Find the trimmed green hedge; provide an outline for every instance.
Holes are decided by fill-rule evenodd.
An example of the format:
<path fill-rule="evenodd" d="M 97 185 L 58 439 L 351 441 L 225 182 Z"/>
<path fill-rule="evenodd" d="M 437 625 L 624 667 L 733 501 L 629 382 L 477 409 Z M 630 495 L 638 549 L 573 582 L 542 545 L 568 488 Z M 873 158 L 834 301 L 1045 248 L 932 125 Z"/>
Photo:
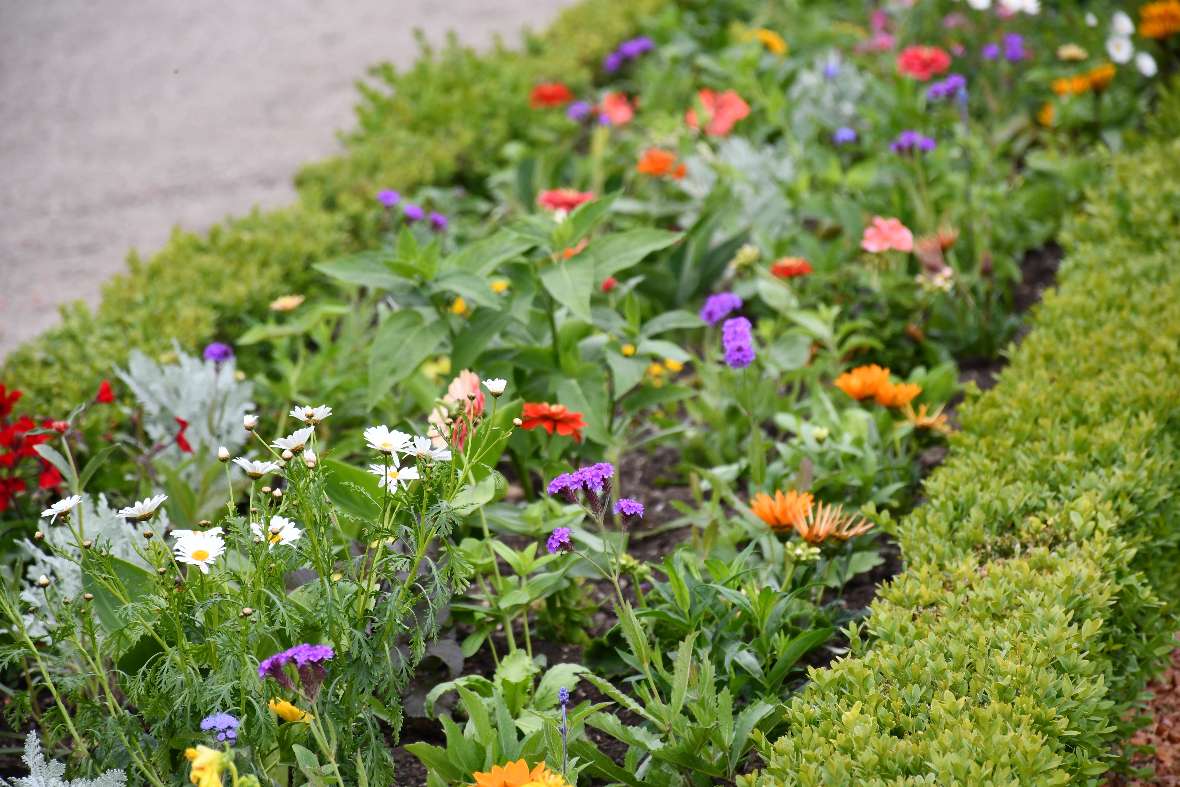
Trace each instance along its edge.
<path fill-rule="evenodd" d="M 867 642 L 856 635 L 851 656 L 811 675 L 813 683 L 788 705 L 791 732 L 767 748 L 768 766 L 751 784 L 1056 784 L 1097 782 L 1110 765 L 1147 678 L 1173 646 L 1180 516 L 1180 274 L 1180 174 L 1174 167 L 1180 144 L 1170 142 L 1109 161 L 1109 179 L 1065 233 L 1068 254 L 1057 291 L 1050 291 L 1035 315 L 1033 331 L 1019 347 L 996 388 L 965 408 L 949 461 L 924 486 L 928 501 L 900 524 L 897 534 L 910 567 L 883 590 L 867 621 Z"/>
<path fill-rule="evenodd" d="M 303 171 L 297 179 L 301 200 L 293 207 L 227 221 L 203 236 L 176 231 L 164 248 L 145 261 L 132 254 L 128 273 L 113 278 L 104 288 L 102 302 L 94 313 L 79 303 L 62 308 L 63 323 L 10 354 L 0 369 L 0 381 L 26 391 L 22 406 L 43 415 L 59 417 L 93 394 L 97 382 L 136 347 L 152 355 L 168 351 L 174 339 L 191 350 L 214 338 L 233 339 L 247 315 L 258 315 L 277 295 L 301 291 L 313 280 L 312 263 L 371 245 L 375 236 L 373 196 L 381 187 L 410 191 L 421 186 L 474 181 L 490 174 L 504 144 L 549 121 L 527 107 L 530 89 L 540 80 L 562 80 L 576 88 L 590 84 L 603 56 L 669 0 L 586 0 L 565 11 L 543 35 L 527 37 L 522 51 L 499 48 L 481 56 L 452 41 L 441 51 L 428 50 L 414 66 L 399 75 L 388 64 L 373 69 L 377 83 L 363 85 L 358 130 L 346 139 L 347 153 Z"/>

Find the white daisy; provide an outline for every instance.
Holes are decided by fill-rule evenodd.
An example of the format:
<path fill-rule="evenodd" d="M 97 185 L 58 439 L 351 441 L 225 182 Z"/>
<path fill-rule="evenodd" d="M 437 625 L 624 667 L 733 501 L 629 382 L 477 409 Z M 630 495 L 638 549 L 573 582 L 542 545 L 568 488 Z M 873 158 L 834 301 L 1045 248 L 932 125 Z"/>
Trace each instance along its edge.
<path fill-rule="evenodd" d="M 975 10 L 984 11 L 991 7 L 991 0 L 968 0 L 968 5 Z"/>
<path fill-rule="evenodd" d="M 388 467 L 375 464 L 370 464 L 370 472 L 379 477 L 379 487 L 395 493 L 399 487 L 408 487 L 409 481 L 419 479 L 419 474 L 416 467 L 401 468 L 397 455 L 393 454 L 390 458 L 390 463 Z"/>
<path fill-rule="evenodd" d="M 1087 26 L 1092 28 L 1098 26 L 1098 19 L 1096 15 L 1091 12 L 1087 12 L 1085 15 L 1084 20 Z"/>
<path fill-rule="evenodd" d="M 400 449 L 404 455 L 432 461 L 450 461 L 452 457 L 451 450 L 444 445 L 437 448 L 429 437 L 415 436 L 412 443 Z"/>
<path fill-rule="evenodd" d="M 1000 0 L 1000 6 L 1010 13 L 1014 14 L 1022 12 L 1031 15 L 1035 15 L 1039 13 L 1040 9 L 1040 0 Z"/>
<path fill-rule="evenodd" d="M 255 414 L 247 414 L 243 416 L 243 427 L 248 431 L 253 431 L 256 427 L 259 421 L 259 417 Z"/>
<path fill-rule="evenodd" d="M 279 471 L 281 467 L 278 463 L 271 461 L 264 461 L 252 460 L 241 457 L 237 457 L 232 462 L 238 466 L 252 479 L 258 479 L 269 473 L 274 473 Z"/>
<path fill-rule="evenodd" d="M 1125 64 L 1131 60 L 1134 55 L 1134 47 L 1130 38 L 1121 36 L 1113 36 L 1106 41 L 1106 49 L 1112 61 L 1118 64 Z"/>
<path fill-rule="evenodd" d="M 47 509 L 43 510 L 41 514 L 41 518 L 48 518 L 51 523 L 60 515 L 66 518 L 75 507 L 81 502 L 82 498 L 78 495 L 74 495 L 60 500 L 53 504 Z"/>
<path fill-rule="evenodd" d="M 503 394 L 506 388 L 507 382 L 505 379 L 499 378 L 483 379 L 483 384 L 493 396 L 498 397 Z"/>
<path fill-rule="evenodd" d="M 290 411 L 290 415 L 300 421 L 307 424 L 314 425 L 320 423 L 332 415 L 332 407 L 325 405 L 318 406 L 297 406 Z"/>
<path fill-rule="evenodd" d="M 1153 56 L 1147 52 L 1139 52 L 1135 57 L 1135 63 L 1137 68 L 1143 76 L 1150 78 L 1155 76 L 1158 72 L 1158 66 Z"/>
<path fill-rule="evenodd" d="M 272 445 L 276 448 L 282 450 L 289 450 L 293 452 L 298 452 L 302 451 L 315 432 L 313 427 L 304 427 L 283 438 L 276 439 Z"/>
<path fill-rule="evenodd" d="M 410 435 L 398 430 L 390 430 L 386 425 L 368 427 L 364 432 L 364 437 L 369 447 L 384 454 L 393 454 L 404 449 L 411 439 Z"/>
<path fill-rule="evenodd" d="M 1135 32 L 1135 25 L 1129 15 L 1120 10 L 1115 12 L 1112 17 L 1111 25 L 1112 33 L 1117 36 L 1128 37 L 1132 36 Z"/>
<path fill-rule="evenodd" d="M 207 531 L 197 531 L 185 530 L 172 532 L 175 537 L 179 533 L 185 534 L 177 539 L 173 549 L 177 561 L 197 566 L 204 575 L 208 573 L 210 564 L 225 551 L 224 543 L 220 528 L 213 528 Z"/>
<path fill-rule="evenodd" d="M 168 499 L 167 495 L 161 494 L 136 502 L 132 505 L 119 510 L 116 515 L 120 517 L 131 521 L 138 522 L 145 521 L 152 518 L 155 514 L 160 505 Z"/>
<path fill-rule="evenodd" d="M 256 541 L 260 542 L 264 540 L 268 541 L 268 548 L 272 549 L 277 544 L 284 544 L 292 547 L 301 536 L 303 531 L 292 521 L 279 515 L 273 515 L 265 534 L 260 523 L 252 522 L 250 527 Z"/>

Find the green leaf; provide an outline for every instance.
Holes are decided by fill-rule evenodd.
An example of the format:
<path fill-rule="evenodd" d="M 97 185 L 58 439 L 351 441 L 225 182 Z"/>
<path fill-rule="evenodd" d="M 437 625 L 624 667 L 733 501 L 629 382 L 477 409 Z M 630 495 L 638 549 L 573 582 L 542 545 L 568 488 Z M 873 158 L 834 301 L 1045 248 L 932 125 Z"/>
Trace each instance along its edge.
<path fill-rule="evenodd" d="M 763 718 L 774 711 L 774 706 L 762 701 L 756 701 L 744 709 L 738 716 L 733 735 L 728 756 L 729 765 L 728 769 L 731 774 L 737 771 L 743 754 L 748 747 L 751 732 Z"/>
<path fill-rule="evenodd" d="M 379 252 L 368 251 L 330 260 L 312 265 L 315 269 L 334 279 L 350 284 L 381 290 L 390 289 L 402 284 L 405 280 L 391 272 L 384 259 L 385 255 Z"/>
<path fill-rule="evenodd" d="M 89 481 L 118 447 L 118 445 L 109 445 L 96 452 L 87 462 L 80 475 L 76 492 L 81 493 L 85 488 Z"/>
<path fill-rule="evenodd" d="M 644 783 L 632 772 L 619 766 L 595 746 L 586 740 L 576 740 L 569 743 L 570 753 L 587 763 L 587 770 L 591 773 L 631 787 L 644 787 Z"/>
<path fill-rule="evenodd" d="M 534 693 L 533 707 L 539 710 L 545 710 L 556 707 L 558 703 L 557 698 L 558 690 L 563 687 L 571 690 L 578 684 L 580 676 L 588 670 L 580 664 L 568 663 L 559 663 L 548 669 L 540 681 Z"/>
<path fill-rule="evenodd" d="M 306 748 L 298 744 L 292 744 L 292 751 L 300 770 L 307 779 L 309 784 L 313 787 L 327 787 L 327 783 L 322 777 L 320 764 L 315 754 Z"/>
<path fill-rule="evenodd" d="M 478 357 L 491 342 L 499 336 L 512 319 L 512 315 L 507 312 L 484 308 L 476 310 L 469 320 L 467 320 L 453 341 L 451 356 L 451 369 L 463 369 L 475 367 Z"/>
<path fill-rule="evenodd" d="M 444 259 L 440 267 L 440 274 L 452 271 L 461 271 L 472 275 L 484 277 L 491 273 L 503 263 L 524 253 L 536 245 L 534 241 L 516 234 L 502 230 L 489 237 L 464 246 L 459 252 Z"/>
<path fill-rule="evenodd" d="M 379 479 L 371 473 L 334 459 L 321 460 L 321 466 L 325 471 L 325 492 L 330 500 L 338 507 L 361 520 L 374 521 L 379 517 L 381 508 L 380 501 L 384 494 L 379 485 Z"/>
<path fill-rule="evenodd" d="M 614 394 L 616 398 L 621 397 L 641 382 L 646 372 L 648 361 L 637 357 L 626 357 L 614 351 L 608 351 L 605 356 L 613 377 L 614 387 Z"/>
<path fill-rule="evenodd" d="M 557 400 L 571 410 L 582 413 L 587 425 L 584 432 L 587 438 L 601 444 L 610 443 L 610 436 L 606 424 L 607 412 L 606 414 L 605 392 L 599 393 L 595 398 L 597 403 L 592 403 L 586 393 L 577 380 L 566 378 L 557 385 Z"/>
<path fill-rule="evenodd" d="M 675 242 L 682 236 L 678 233 L 648 228 L 642 228 L 606 236 L 595 240 L 580 257 L 589 255 L 587 262 L 592 262 L 594 270 L 593 281 L 600 281 L 634 265 L 653 252 L 666 248 Z"/>
<path fill-rule="evenodd" d="M 697 314 L 683 310 L 672 310 L 664 312 L 649 320 L 642 327 L 641 334 L 646 337 L 651 337 L 667 331 L 681 329 L 698 329 L 704 327 L 704 323 Z"/>
<path fill-rule="evenodd" d="M 780 653 L 768 676 L 767 687 L 774 687 L 779 686 L 795 663 L 807 653 L 827 641 L 834 632 L 834 628 L 824 627 L 803 632 L 790 640 Z"/>
<path fill-rule="evenodd" d="M 392 313 L 379 327 L 370 349 L 369 362 L 369 381 L 367 405 L 370 410 L 383 398 L 396 383 L 413 373 L 424 360 L 434 353 L 448 333 L 446 322 L 432 317 L 429 321 L 416 311 L 403 310 Z"/>
<path fill-rule="evenodd" d="M 586 260 L 576 257 L 567 261 L 563 260 L 553 263 L 543 270 L 540 275 L 541 281 L 547 292 L 560 304 L 568 309 L 574 316 L 587 322 L 593 321 L 590 306 L 591 294 L 600 278 L 596 277 L 595 267 Z"/>
<path fill-rule="evenodd" d="M 693 644 L 699 631 L 694 631 L 680 643 L 674 665 L 670 703 L 672 717 L 678 716 L 682 710 L 687 697 L 693 657 Z"/>

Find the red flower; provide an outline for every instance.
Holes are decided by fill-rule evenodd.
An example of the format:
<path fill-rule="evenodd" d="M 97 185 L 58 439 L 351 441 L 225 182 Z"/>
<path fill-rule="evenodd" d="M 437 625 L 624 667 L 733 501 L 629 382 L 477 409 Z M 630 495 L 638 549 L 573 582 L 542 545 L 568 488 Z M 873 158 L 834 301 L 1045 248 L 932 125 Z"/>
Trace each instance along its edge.
<path fill-rule="evenodd" d="M 599 107 L 599 115 L 609 120 L 610 124 L 616 126 L 626 125 L 634 118 L 634 108 L 627 98 L 625 94 L 618 92 L 611 92 L 604 96 Z"/>
<path fill-rule="evenodd" d="M 949 53 L 937 46 L 909 46 L 898 55 L 897 65 L 900 72 L 924 82 L 947 70 L 951 63 L 951 57 Z"/>
<path fill-rule="evenodd" d="M 543 191 L 538 197 L 537 201 L 540 206 L 553 211 L 562 210 L 571 211 L 580 205 L 592 200 L 596 197 L 593 192 L 581 192 L 574 189 L 562 188 Z"/>
<path fill-rule="evenodd" d="M 43 467 L 38 479 L 38 484 L 40 489 L 51 489 L 59 487 L 62 483 L 62 476 L 59 470 L 55 466 L 43 461 Z"/>
<path fill-rule="evenodd" d="M 102 404 L 110 404 L 115 402 L 115 396 L 109 381 L 104 378 L 101 382 L 95 398 L 95 402 Z"/>
<path fill-rule="evenodd" d="M 618 284 L 618 280 L 614 276 L 609 276 L 601 282 L 601 291 L 604 293 L 608 293 L 616 288 Z"/>
<path fill-rule="evenodd" d="M 541 427 L 551 435 L 555 432 L 562 436 L 571 436 L 576 442 L 581 442 L 582 438 L 581 430 L 586 426 L 581 413 L 571 411 L 563 405 L 559 404 L 539 403 L 527 403 L 523 405 L 522 422 L 522 428 L 529 430 Z"/>
<path fill-rule="evenodd" d="M 11 499 L 18 493 L 26 491 L 26 485 L 24 480 L 19 478 L 0 478 L 0 512 L 6 511 L 10 504 Z"/>
<path fill-rule="evenodd" d="M 190 424 L 187 421 L 178 417 L 174 418 L 180 428 L 175 438 L 175 442 L 182 453 L 193 453 L 192 447 L 184 434 Z"/>
<path fill-rule="evenodd" d="M 813 268 L 806 259 L 786 257 L 778 260 L 771 265 L 770 271 L 775 277 L 786 279 L 806 275 L 813 272 Z"/>
<path fill-rule="evenodd" d="M 708 122 L 705 131 L 710 136 L 725 136 L 729 134 L 736 123 L 750 114 L 750 107 L 734 90 L 727 90 L 721 93 L 717 93 L 709 89 L 703 89 L 698 92 L 698 101 L 707 113 Z M 685 117 L 686 123 L 695 130 L 699 125 L 696 108 L 692 107 L 687 110 Z"/>
<path fill-rule="evenodd" d="M 537 84 L 530 94 L 530 105 L 534 108 L 542 108 L 559 107 L 573 100 L 573 94 L 565 84 L 558 82 Z"/>
<path fill-rule="evenodd" d="M 15 404 L 23 395 L 21 391 L 13 389 L 10 393 L 4 384 L 0 384 L 0 419 L 6 419 L 11 413 Z"/>

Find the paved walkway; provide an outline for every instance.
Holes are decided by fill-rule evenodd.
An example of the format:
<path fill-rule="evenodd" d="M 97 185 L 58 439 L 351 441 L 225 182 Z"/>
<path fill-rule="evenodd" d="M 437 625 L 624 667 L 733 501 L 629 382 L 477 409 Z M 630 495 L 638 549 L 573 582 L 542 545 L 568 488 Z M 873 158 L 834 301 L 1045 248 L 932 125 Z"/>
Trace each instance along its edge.
<path fill-rule="evenodd" d="M 520 27 L 543 28 L 569 0 L 227 0 L 0 0 L 0 355 L 56 322 L 56 306 L 79 298 L 95 303 L 103 280 L 124 267 L 128 249 L 151 253 L 165 241 L 174 225 L 200 231 L 226 216 L 292 201 L 291 178 L 299 166 L 337 151 L 335 130 L 352 125 L 353 83 L 371 63 L 386 60 L 405 65 L 416 57 L 412 30 L 422 28 L 433 42 L 456 28 L 464 42 L 483 47 L 499 32 L 511 42 Z"/>

